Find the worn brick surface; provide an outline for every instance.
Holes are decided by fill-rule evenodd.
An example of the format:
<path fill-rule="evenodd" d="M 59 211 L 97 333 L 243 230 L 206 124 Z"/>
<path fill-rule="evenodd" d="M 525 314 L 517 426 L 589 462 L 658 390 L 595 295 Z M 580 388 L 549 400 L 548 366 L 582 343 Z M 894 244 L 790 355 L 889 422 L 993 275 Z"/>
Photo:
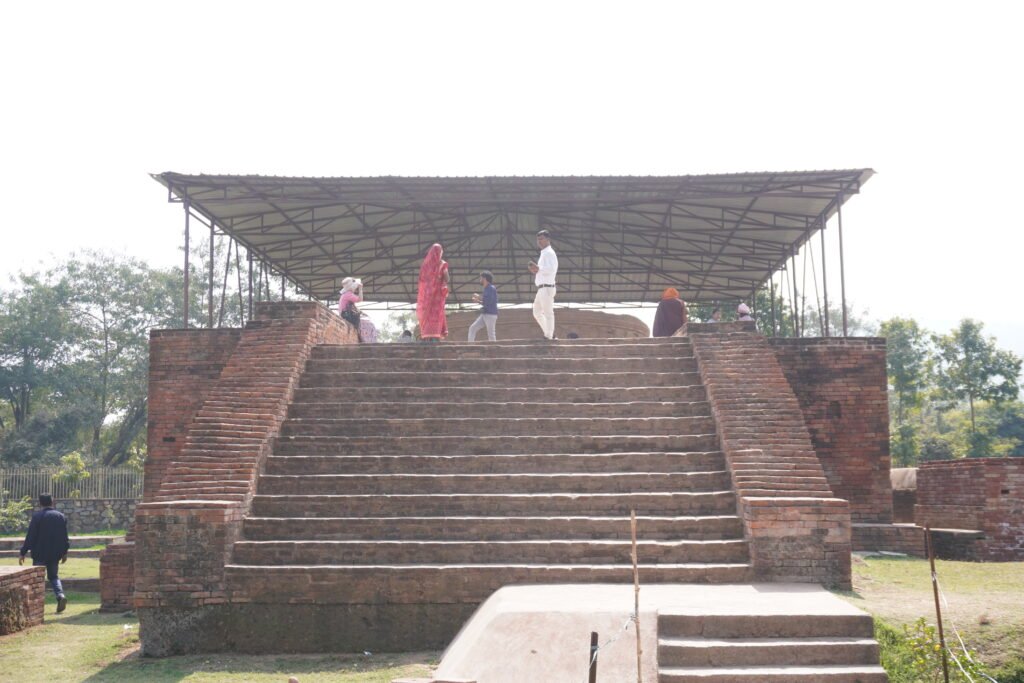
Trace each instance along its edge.
<path fill-rule="evenodd" d="M 46 590 L 45 568 L 40 566 L 0 566 L 0 636 L 12 633 L 43 623 L 45 594 Z"/>
<path fill-rule="evenodd" d="M 106 545 L 100 556 L 100 574 L 101 612 L 126 611 L 132 609 L 132 600 L 134 589 L 134 571 L 135 543 L 121 541 Z"/>
<path fill-rule="evenodd" d="M 885 340 L 880 338 L 775 338 L 770 341 L 783 372 L 798 400 L 812 443 L 835 495 L 849 501 L 852 519 L 856 522 L 892 523 L 892 490 L 890 477 L 889 430 Z"/>
<path fill-rule="evenodd" d="M 679 332 L 691 339 L 736 492 L 755 575 L 762 580 L 816 582 L 843 587 L 850 586 L 851 519 L 848 502 L 835 497 L 810 437 L 803 411 L 770 343 L 753 329 L 753 324 L 729 323 L 718 325 L 688 325 Z"/>
<path fill-rule="evenodd" d="M 983 532 L 982 540 L 966 536 L 951 536 L 935 546 L 945 555 L 999 561 L 1024 560 L 1024 458 L 974 458 L 961 460 L 923 463 L 917 472 L 917 503 L 915 509 L 915 522 L 920 526 L 940 528 L 976 530 Z"/>

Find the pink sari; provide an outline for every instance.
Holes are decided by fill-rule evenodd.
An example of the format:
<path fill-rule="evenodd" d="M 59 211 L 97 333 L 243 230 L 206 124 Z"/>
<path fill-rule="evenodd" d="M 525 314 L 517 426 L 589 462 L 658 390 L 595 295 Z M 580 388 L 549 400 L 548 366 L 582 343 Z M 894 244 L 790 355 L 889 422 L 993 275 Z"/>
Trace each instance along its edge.
<path fill-rule="evenodd" d="M 448 264 L 442 260 L 443 249 L 440 244 L 434 244 L 429 249 L 420 270 L 418 285 L 416 313 L 419 324 L 421 339 L 444 339 L 448 334 L 444 307 L 449 289 L 445 277 L 448 271 Z"/>

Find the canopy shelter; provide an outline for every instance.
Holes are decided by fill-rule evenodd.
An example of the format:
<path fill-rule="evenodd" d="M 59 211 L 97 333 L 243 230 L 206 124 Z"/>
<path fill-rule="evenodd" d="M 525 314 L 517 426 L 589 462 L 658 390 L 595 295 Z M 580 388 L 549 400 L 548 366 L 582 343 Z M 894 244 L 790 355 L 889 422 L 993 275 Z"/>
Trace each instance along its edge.
<path fill-rule="evenodd" d="M 367 300 L 392 303 L 414 303 L 420 262 L 431 243 L 442 243 L 452 274 L 451 303 L 467 303 L 479 287 L 477 274 L 484 269 L 493 272 L 504 303 L 525 303 L 533 300 L 534 289 L 528 263 L 537 258 L 536 231 L 549 229 L 559 258 L 558 302 L 611 303 L 653 301 L 664 287 L 675 286 L 687 302 L 746 300 L 836 213 L 874 172 L 869 169 L 800 172 L 769 172 L 682 176 L 458 177 L 382 177 L 308 178 L 164 173 L 152 176 L 167 188 L 169 201 L 185 203 L 187 214 L 226 234 L 314 299 L 334 300 L 344 276 L 358 276 L 364 281 Z"/>

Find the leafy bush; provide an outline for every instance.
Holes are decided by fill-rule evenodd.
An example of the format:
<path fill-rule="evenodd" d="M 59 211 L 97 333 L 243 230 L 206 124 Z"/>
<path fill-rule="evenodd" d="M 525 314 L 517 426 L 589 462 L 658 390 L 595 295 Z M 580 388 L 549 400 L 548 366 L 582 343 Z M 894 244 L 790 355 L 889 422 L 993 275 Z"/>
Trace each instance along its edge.
<path fill-rule="evenodd" d="M 902 632 L 879 620 L 875 620 L 875 637 L 880 646 L 881 663 L 888 674 L 891 683 L 938 683 L 943 681 L 942 654 L 936 627 L 927 624 L 924 618 L 920 618 L 912 625 L 904 625 Z M 989 680 L 983 676 L 984 668 L 977 659 L 975 651 L 969 651 L 970 656 L 948 647 L 948 667 L 951 681 L 963 682 Z M 1024 664 L 1017 675 L 1011 671 L 995 677 L 1000 683 L 1015 682 L 1024 683 L 1024 677 L 1015 679 L 1011 676 L 1024 674 Z"/>
<path fill-rule="evenodd" d="M 73 487 L 91 476 L 91 473 L 87 471 L 85 463 L 80 453 L 74 451 L 64 456 L 60 459 L 60 465 L 57 472 L 52 477 L 53 481 L 59 483 L 66 483 Z M 78 498 L 80 495 L 80 490 L 73 488 L 68 496 L 72 498 Z"/>
<path fill-rule="evenodd" d="M 0 506 L 0 532 L 5 533 L 15 533 L 25 531 L 29 524 L 29 518 L 27 514 L 33 507 L 33 503 L 28 496 L 20 500 L 11 500 Z M 6 499 L 7 490 L 2 497 Z"/>

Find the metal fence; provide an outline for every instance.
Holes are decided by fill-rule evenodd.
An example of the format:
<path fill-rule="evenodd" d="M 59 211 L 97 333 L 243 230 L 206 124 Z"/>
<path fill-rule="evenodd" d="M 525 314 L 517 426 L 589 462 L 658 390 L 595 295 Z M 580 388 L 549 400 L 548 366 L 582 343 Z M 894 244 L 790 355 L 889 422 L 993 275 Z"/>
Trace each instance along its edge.
<path fill-rule="evenodd" d="M 89 470 L 90 476 L 75 482 L 59 481 L 53 479 L 59 469 L 55 467 L 16 467 L 14 468 L 0 468 L 0 505 L 11 499 L 20 499 L 27 496 L 34 501 L 40 493 L 51 493 L 55 499 L 64 499 L 73 497 L 86 499 L 105 498 L 141 498 L 144 474 L 132 468 L 122 467 L 97 467 Z"/>

